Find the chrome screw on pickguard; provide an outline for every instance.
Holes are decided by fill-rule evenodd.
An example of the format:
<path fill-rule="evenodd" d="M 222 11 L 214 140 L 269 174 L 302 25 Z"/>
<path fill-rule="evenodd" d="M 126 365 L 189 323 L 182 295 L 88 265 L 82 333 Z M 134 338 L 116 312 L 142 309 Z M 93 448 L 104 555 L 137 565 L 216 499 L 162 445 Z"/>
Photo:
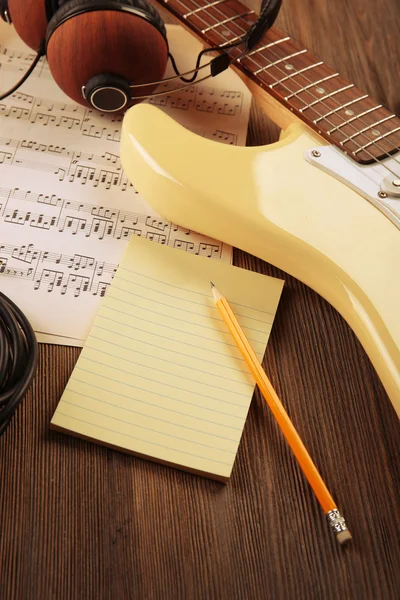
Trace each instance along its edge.
<path fill-rule="evenodd" d="M 381 198 L 387 198 L 387 194 L 388 195 L 386 192 L 380 191 L 379 190 L 378 195 Z"/>
<path fill-rule="evenodd" d="M 393 186 L 398 187 L 400 187 L 400 179 L 394 179 L 392 182 Z"/>
<path fill-rule="evenodd" d="M 313 157 L 318 158 L 322 155 L 321 154 L 318 150 L 313 150 L 312 153 L 311 153 Z"/>

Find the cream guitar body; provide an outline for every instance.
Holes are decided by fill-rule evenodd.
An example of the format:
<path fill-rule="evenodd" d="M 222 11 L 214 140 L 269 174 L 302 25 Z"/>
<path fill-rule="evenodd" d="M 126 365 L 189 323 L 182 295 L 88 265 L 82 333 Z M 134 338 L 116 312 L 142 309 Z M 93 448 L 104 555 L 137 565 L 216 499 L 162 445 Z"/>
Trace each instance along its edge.
<path fill-rule="evenodd" d="M 334 306 L 351 326 L 371 360 L 396 410 L 400 414 L 400 231 L 392 221 L 365 198 L 331 175 L 306 160 L 312 150 L 321 145 L 321 139 L 302 124 L 291 124 L 277 143 L 262 147 L 233 147 L 204 139 L 189 132 L 159 110 L 149 105 L 137 105 L 127 112 L 123 123 L 121 149 L 122 165 L 135 187 L 160 215 L 180 225 L 233 245 L 273 264 L 307 284 Z"/>

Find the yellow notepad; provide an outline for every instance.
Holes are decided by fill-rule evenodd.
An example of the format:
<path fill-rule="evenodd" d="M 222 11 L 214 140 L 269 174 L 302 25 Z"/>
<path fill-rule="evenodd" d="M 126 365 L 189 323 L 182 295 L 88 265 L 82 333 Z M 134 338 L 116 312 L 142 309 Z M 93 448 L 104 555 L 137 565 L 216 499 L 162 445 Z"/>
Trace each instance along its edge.
<path fill-rule="evenodd" d="M 131 241 L 109 290 L 96 317 L 85 345 L 51 422 L 52 427 L 126 452 L 221 480 L 229 478 L 232 469 L 254 389 L 254 381 L 214 303 L 210 286 L 211 279 L 228 299 L 259 358 L 263 356 L 283 285 L 282 281 L 134 237 Z"/>

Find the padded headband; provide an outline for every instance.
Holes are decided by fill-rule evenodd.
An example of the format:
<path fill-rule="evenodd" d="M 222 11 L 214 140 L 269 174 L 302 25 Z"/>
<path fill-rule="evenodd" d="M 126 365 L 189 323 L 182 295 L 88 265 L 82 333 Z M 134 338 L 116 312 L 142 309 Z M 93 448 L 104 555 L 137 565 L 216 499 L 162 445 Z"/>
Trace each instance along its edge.
<path fill-rule="evenodd" d="M 49 22 L 57 10 L 61 1 L 59 4 L 58 0 L 45 0 L 45 10 L 48 23 Z"/>

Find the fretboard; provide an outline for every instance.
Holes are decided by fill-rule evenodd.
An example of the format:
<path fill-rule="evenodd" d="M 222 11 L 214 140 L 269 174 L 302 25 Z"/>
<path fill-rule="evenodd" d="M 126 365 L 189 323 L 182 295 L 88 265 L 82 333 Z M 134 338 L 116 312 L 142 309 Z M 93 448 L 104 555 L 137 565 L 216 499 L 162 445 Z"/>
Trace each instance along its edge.
<path fill-rule="evenodd" d="M 322 62 L 297 42 L 274 27 L 270 29 L 257 46 L 244 57 L 240 58 L 244 45 L 227 51 L 235 61 L 235 66 L 262 88 L 268 92 L 310 127 L 357 161 L 364 164 L 379 161 L 400 149 L 400 119 Z M 215 46 L 235 41 L 241 38 L 258 17 L 255 13 L 236 0 L 157 0 L 209 46 Z"/>

